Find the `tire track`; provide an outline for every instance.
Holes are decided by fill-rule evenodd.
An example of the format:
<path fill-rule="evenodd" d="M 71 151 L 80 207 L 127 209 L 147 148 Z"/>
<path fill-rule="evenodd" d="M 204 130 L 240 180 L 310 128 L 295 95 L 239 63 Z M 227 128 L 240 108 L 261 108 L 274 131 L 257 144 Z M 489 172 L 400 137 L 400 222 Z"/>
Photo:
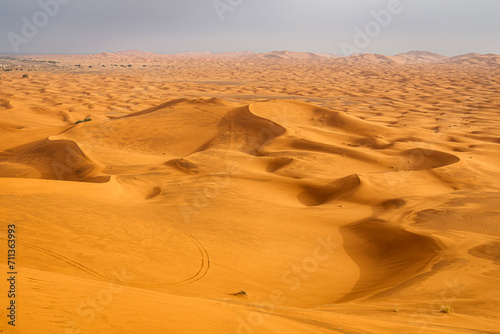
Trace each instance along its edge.
<path fill-rule="evenodd" d="M 16 243 L 23 245 L 36 250 L 45 254 L 51 256 L 68 264 L 77 269 L 97 278 L 104 279 L 108 280 L 109 278 L 90 268 L 76 261 L 70 259 L 62 255 L 44 248 L 24 241 L 16 240 Z M 7 240 L 4 238 L 0 238 L 1 240 Z"/>
<path fill-rule="evenodd" d="M 164 283 L 134 283 L 121 281 L 107 276 L 81 263 L 71 259 L 61 254 L 33 244 L 24 241 L 16 240 L 18 244 L 28 247 L 64 262 L 74 268 L 100 280 L 104 280 L 108 282 L 135 287 L 150 288 L 170 286 L 179 286 L 192 284 L 204 278 L 207 274 L 210 268 L 210 257 L 208 252 L 201 242 L 195 237 L 184 229 L 178 224 L 167 218 L 159 212 L 155 211 L 160 217 L 178 227 L 194 244 L 200 253 L 201 259 L 201 263 L 197 272 L 192 276 L 181 281 Z M 7 238 L 0 237 L 1 240 L 7 241 Z"/>
<path fill-rule="evenodd" d="M 208 252 L 201 242 L 195 237 L 190 233 L 174 222 L 170 219 L 166 217 L 157 210 L 154 211 L 162 218 L 177 226 L 197 247 L 201 255 L 201 264 L 199 269 L 197 273 L 191 277 L 181 282 L 173 283 L 171 285 L 184 285 L 191 284 L 195 282 L 200 280 L 206 276 L 210 268 L 211 263 L 210 262 L 210 257 Z"/>

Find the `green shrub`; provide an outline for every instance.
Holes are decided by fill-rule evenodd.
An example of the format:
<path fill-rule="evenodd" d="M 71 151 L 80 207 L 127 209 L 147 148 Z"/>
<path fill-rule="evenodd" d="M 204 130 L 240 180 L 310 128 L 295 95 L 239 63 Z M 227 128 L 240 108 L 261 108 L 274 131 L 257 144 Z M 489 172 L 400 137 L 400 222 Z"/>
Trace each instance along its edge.
<path fill-rule="evenodd" d="M 76 124 L 81 124 L 79 123 L 89 122 L 93 120 L 91 118 L 87 118 L 83 120 L 78 120 L 78 121 L 74 123 Z"/>

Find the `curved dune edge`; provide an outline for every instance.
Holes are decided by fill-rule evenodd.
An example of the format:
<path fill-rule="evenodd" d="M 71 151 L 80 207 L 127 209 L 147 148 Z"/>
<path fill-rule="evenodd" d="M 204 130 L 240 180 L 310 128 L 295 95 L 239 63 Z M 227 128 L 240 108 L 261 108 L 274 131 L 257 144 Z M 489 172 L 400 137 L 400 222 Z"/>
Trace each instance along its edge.
<path fill-rule="evenodd" d="M 395 130 L 373 123 L 369 122 L 353 116 L 349 115 L 344 112 L 317 106 L 313 104 L 299 101 L 285 100 L 270 100 L 263 102 L 258 102 L 249 104 L 249 110 L 254 114 L 260 117 L 269 119 L 275 122 L 280 123 L 285 127 L 294 123 L 309 124 L 313 124 L 317 126 L 332 128 L 338 131 L 354 133 L 368 137 L 376 137 L 383 133 L 391 133 Z"/>
<path fill-rule="evenodd" d="M 0 99 L 0 109 L 11 109 L 15 108 L 15 106 L 11 104 L 11 101 L 7 99 Z"/>
<path fill-rule="evenodd" d="M 279 157 L 281 158 L 276 158 L 271 160 L 268 164 L 266 168 L 266 172 L 270 173 L 274 173 L 280 170 L 289 166 L 295 162 L 295 158 L 285 157 Z"/>
<path fill-rule="evenodd" d="M 361 185 L 361 180 L 358 175 L 354 174 L 334 181 L 322 187 L 304 186 L 305 190 L 298 195 L 297 197 L 300 202 L 306 206 L 317 206 L 325 204 L 334 200 L 338 200 L 343 199 L 354 193 Z"/>
<path fill-rule="evenodd" d="M 447 153 L 434 150 L 420 148 L 416 148 L 401 152 L 399 156 L 402 160 L 399 166 L 399 169 L 404 170 L 414 171 L 421 170 L 425 170 L 447 166 L 458 163 L 460 160 L 460 158 L 452 154 Z"/>
<path fill-rule="evenodd" d="M 38 178 L 51 180 L 68 181 L 88 182 L 93 183 L 104 183 L 109 182 L 111 176 L 100 173 L 105 168 L 93 160 L 87 157 L 76 142 L 65 140 L 52 140 L 49 138 L 9 149 L 0 154 L 0 163 L 5 163 L 26 166 L 22 168 L 18 168 L 19 173 L 13 173 L 14 169 L 0 169 L 0 177 L 26 177 L 26 169 L 35 170 L 39 173 L 31 173 L 29 178 Z"/>
<path fill-rule="evenodd" d="M 230 123 L 230 130 L 233 141 L 242 142 L 238 149 L 241 152 L 254 156 L 265 155 L 263 151 L 265 146 L 276 138 L 286 134 L 286 129 L 279 124 L 274 122 L 271 120 L 255 115 L 251 110 L 250 106 L 251 105 L 235 109 L 226 114 L 224 118 L 229 125 Z"/>
<path fill-rule="evenodd" d="M 344 248 L 349 255 L 360 267 L 360 277 L 352 291 L 336 302 L 341 303 L 363 298 L 390 289 L 394 290 L 397 286 L 403 285 L 407 281 L 421 273 L 438 256 L 443 247 L 442 243 L 432 237 L 409 231 L 402 227 L 393 225 L 387 221 L 373 217 L 343 226 L 339 229 L 344 239 Z"/>

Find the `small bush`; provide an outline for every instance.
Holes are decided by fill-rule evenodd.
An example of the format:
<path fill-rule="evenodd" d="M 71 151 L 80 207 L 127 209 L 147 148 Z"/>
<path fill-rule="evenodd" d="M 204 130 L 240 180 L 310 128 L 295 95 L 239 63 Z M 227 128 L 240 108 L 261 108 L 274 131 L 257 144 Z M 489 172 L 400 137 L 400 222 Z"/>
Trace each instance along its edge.
<path fill-rule="evenodd" d="M 78 120 L 78 121 L 74 123 L 76 124 L 81 124 L 79 123 L 89 122 L 93 120 L 91 118 L 87 118 L 83 120 Z"/>
<path fill-rule="evenodd" d="M 248 295 L 246 291 L 244 290 L 242 290 L 238 292 L 233 294 L 235 296 L 241 297 L 245 297 L 248 298 Z"/>
<path fill-rule="evenodd" d="M 446 305 L 442 305 L 440 311 L 442 313 L 452 313 L 453 311 L 454 310 L 450 307 L 452 306 Z"/>

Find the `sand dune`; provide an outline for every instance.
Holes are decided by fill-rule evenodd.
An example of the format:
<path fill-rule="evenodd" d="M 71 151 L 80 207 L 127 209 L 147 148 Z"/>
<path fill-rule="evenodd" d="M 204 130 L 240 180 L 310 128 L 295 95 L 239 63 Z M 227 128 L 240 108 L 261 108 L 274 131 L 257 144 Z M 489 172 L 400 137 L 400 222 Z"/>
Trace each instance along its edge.
<path fill-rule="evenodd" d="M 58 68 L 63 67 L 74 70 L 86 69 L 91 68 L 95 71 L 104 67 L 128 68 L 133 67 L 146 68 L 168 66 L 178 69 L 182 66 L 188 64 L 206 64 L 212 62 L 221 67 L 221 62 L 235 62 L 239 66 L 243 64 L 250 65 L 257 65 L 262 62 L 279 63 L 282 69 L 286 62 L 294 62 L 313 61 L 319 63 L 344 66 L 347 64 L 359 66 L 380 65 L 428 65 L 432 64 L 443 66 L 456 63 L 468 66 L 498 67 L 500 63 L 498 55 L 473 53 L 451 57 L 425 51 L 412 51 L 391 56 L 376 54 L 355 54 L 344 57 L 329 53 L 294 52 L 288 51 L 274 51 L 266 53 L 238 52 L 213 53 L 209 52 L 191 52 L 168 55 L 134 50 L 127 50 L 118 52 L 104 52 L 92 55 L 40 55 L 30 56 L 29 59 L 42 62 L 55 61 L 54 67 Z M 242 67 L 236 67 L 239 71 Z"/>
<path fill-rule="evenodd" d="M 87 157 L 76 143 L 71 141 L 57 140 L 54 141 L 49 139 L 34 142 L 26 145 L 15 147 L 5 151 L 0 154 L 0 161 L 18 165 L 26 166 L 37 171 L 40 178 L 54 180 L 78 181 L 95 182 L 104 182 L 108 179 L 99 175 L 102 170 L 97 164 Z M 0 177 L 6 177 L 0 173 Z"/>
<path fill-rule="evenodd" d="M 390 58 L 396 59 L 394 58 L 399 58 L 401 62 L 406 63 L 435 63 L 446 62 L 450 58 L 445 56 L 425 51 L 410 51 L 410 52 L 398 54 Z"/>
<path fill-rule="evenodd" d="M 4 72 L 0 81 L 0 202 L 3 223 L 0 238 L 4 245 L 8 223 L 18 226 L 18 333 L 499 333 L 500 282 L 499 217 L 500 161 L 498 56 L 473 54 L 451 58 L 420 51 L 392 56 L 359 54 L 346 58 L 294 52 L 163 55 L 132 51 L 84 56 L 34 56 L 23 70 Z M 441 305 L 453 308 L 454 313 L 440 313 Z M 59 61 L 56 66 L 39 63 L 51 59 Z M 0 331 L 14 333 L 2 321 Z"/>

